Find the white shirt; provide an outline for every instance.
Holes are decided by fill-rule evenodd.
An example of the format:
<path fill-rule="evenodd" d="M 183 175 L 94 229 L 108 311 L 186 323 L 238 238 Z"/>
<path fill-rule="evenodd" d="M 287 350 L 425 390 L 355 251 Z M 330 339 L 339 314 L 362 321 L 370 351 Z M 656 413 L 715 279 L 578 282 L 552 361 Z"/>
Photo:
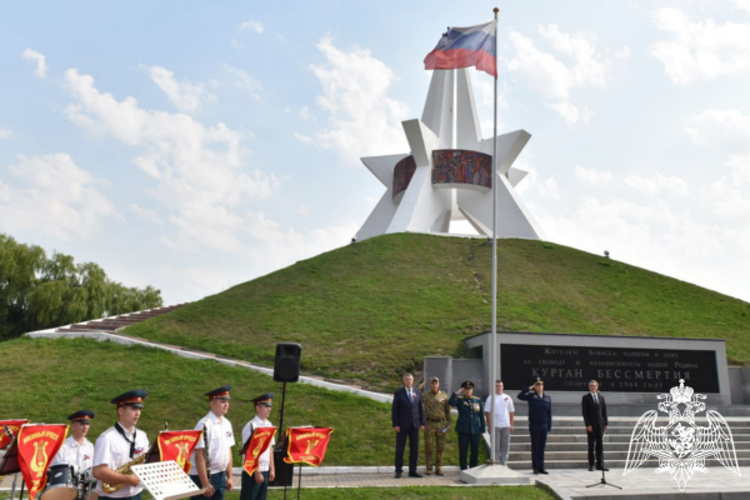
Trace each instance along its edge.
<path fill-rule="evenodd" d="M 235 446 L 235 441 L 232 427 L 230 421 L 224 417 L 220 419 L 213 412 L 209 412 L 206 416 L 199 421 L 195 427 L 195 430 L 204 430 L 208 438 L 209 458 L 210 462 L 209 467 L 209 473 L 214 474 L 226 471 L 231 457 L 231 447 Z M 196 451 L 191 454 L 191 474 L 197 476 L 198 472 L 195 461 L 195 455 Z M 194 450 L 202 450 L 205 448 L 205 437 L 198 442 Z"/>
<path fill-rule="evenodd" d="M 509 413 L 514 413 L 515 410 L 512 398 L 503 393 L 502 395 L 494 394 L 495 400 L 495 428 L 503 428 L 510 427 L 510 420 Z M 488 397 L 485 404 L 485 413 L 491 413 L 491 399 Z"/>
<path fill-rule="evenodd" d="M 591 393 L 590 391 L 590 394 L 592 397 L 594 401 L 597 405 L 599 404 L 598 399 L 598 395 L 595 393 Z"/>
<path fill-rule="evenodd" d="M 245 442 L 249 439 L 252 429 L 263 427 L 273 427 L 273 425 L 270 421 L 261 419 L 257 416 L 245 425 L 242 431 L 243 447 Z M 270 445 L 259 457 L 258 470 L 261 472 L 265 472 L 270 470 L 270 463 L 272 450 L 275 444 L 275 437 L 272 437 Z"/>
<path fill-rule="evenodd" d="M 93 467 L 105 464 L 113 471 L 130 461 L 130 444 L 113 426 L 100 435 L 96 442 L 94 449 L 94 456 Z M 96 492 L 101 496 L 106 496 L 116 498 L 130 497 L 139 494 L 144 488 L 142 483 L 137 486 L 126 486 L 112 494 L 104 492 L 101 481 L 97 481 Z M 142 431 L 134 429 L 135 435 L 135 449 L 134 458 L 147 451 L 149 447 L 149 442 L 146 433 Z M 133 435 L 125 431 L 127 438 L 133 440 Z"/>
<path fill-rule="evenodd" d="M 81 446 L 76 442 L 73 436 L 69 436 L 64 442 L 60 449 L 52 461 L 51 465 L 64 464 L 72 464 L 78 467 L 79 472 L 83 472 L 91 468 L 93 464 L 94 454 L 94 445 L 84 437 Z"/>

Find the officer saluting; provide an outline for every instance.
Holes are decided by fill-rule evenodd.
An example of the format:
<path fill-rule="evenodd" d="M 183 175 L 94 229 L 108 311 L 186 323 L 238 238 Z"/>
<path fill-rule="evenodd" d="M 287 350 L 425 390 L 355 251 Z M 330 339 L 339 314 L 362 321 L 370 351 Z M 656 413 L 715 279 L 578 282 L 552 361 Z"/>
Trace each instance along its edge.
<path fill-rule="evenodd" d="M 92 467 L 94 455 L 94 445 L 85 437 L 90 428 L 91 421 L 96 414 L 90 410 L 82 410 L 72 414 L 67 417 L 71 422 L 71 429 L 72 435 L 65 440 L 62 446 L 54 458 L 51 465 L 64 464 L 71 464 L 77 466 L 80 472 L 84 472 Z"/>
<path fill-rule="evenodd" d="M 134 390 L 121 395 L 113 399 L 110 404 L 116 404 L 118 421 L 98 437 L 95 445 L 93 469 L 93 477 L 99 480 L 96 489 L 100 500 L 110 498 L 136 500 L 141 500 L 141 492 L 144 488 L 135 474 L 121 474 L 116 472 L 117 469 L 148 450 L 149 442 L 145 432 L 136 429 L 136 425 L 139 419 L 147 393 L 141 390 Z M 102 486 L 103 482 L 115 485 L 126 485 L 114 493 L 105 493 Z"/>
<path fill-rule="evenodd" d="M 552 417 L 551 400 L 550 396 L 544 394 L 544 386 L 543 381 L 537 380 L 533 385 L 528 388 L 523 389 L 518 395 L 518 399 L 528 402 L 528 418 L 532 449 L 532 462 L 534 474 L 548 474 L 544 467 L 544 454 L 546 445 L 547 435 L 551 431 L 552 425 Z"/>
<path fill-rule="evenodd" d="M 448 404 L 457 407 L 458 415 L 456 427 L 459 443 L 459 461 L 461 470 L 467 469 L 467 454 L 470 447 L 471 453 L 469 466 L 473 468 L 478 465 L 479 444 L 481 435 L 485 432 L 485 418 L 481 399 L 473 395 L 474 383 L 468 380 L 462 383 L 460 390 L 450 396 Z"/>

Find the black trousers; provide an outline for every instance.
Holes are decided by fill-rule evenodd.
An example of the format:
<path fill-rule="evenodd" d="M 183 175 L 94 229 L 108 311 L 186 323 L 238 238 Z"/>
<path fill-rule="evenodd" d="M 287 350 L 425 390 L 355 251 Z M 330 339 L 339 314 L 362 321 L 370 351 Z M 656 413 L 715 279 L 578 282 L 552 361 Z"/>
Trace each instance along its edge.
<path fill-rule="evenodd" d="M 588 446 L 588 461 L 590 466 L 596 465 L 598 467 L 603 467 L 603 432 L 601 428 L 597 426 L 593 426 L 593 432 L 587 432 Z"/>
<path fill-rule="evenodd" d="M 259 484 L 255 482 L 254 476 L 250 475 L 243 469 L 241 477 L 241 491 L 240 500 L 266 500 L 268 488 L 270 471 L 260 472 L 264 479 L 263 483 Z"/>
<path fill-rule="evenodd" d="M 412 474 L 417 472 L 417 465 L 419 449 L 419 427 L 413 428 L 408 429 L 401 428 L 400 432 L 396 434 L 395 472 L 399 473 L 402 472 L 403 466 L 403 459 L 407 438 L 409 441 L 409 473 Z"/>
<path fill-rule="evenodd" d="M 544 465 L 544 457 L 548 431 L 548 427 L 546 423 L 540 424 L 536 423 L 532 423 L 529 428 L 530 432 L 532 452 L 532 466 L 534 471 L 540 471 L 545 470 Z"/>
<path fill-rule="evenodd" d="M 463 470 L 467 469 L 467 454 L 470 448 L 471 454 L 469 460 L 469 468 L 477 467 L 478 463 L 479 445 L 481 434 L 474 434 L 458 433 L 459 454 L 460 470 Z"/>

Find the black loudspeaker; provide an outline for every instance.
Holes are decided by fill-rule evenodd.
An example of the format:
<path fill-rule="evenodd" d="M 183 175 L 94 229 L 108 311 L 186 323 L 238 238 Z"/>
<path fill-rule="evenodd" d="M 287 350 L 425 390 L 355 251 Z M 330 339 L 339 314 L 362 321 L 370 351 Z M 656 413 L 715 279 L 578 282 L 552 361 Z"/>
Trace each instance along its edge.
<path fill-rule="evenodd" d="M 278 343 L 276 346 L 276 351 L 274 367 L 274 382 L 298 382 L 300 369 L 301 347 L 300 343 Z"/>

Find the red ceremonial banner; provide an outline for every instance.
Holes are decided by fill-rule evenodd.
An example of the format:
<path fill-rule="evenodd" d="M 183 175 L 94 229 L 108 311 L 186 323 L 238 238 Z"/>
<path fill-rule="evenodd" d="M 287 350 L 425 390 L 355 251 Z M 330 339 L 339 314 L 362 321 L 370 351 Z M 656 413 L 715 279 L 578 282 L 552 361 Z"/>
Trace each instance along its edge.
<path fill-rule="evenodd" d="M 160 455 L 160 461 L 168 461 L 173 460 L 183 469 L 185 473 L 189 473 L 191 468 L 190 457 L 195 447 L 202 438 L 203 430 L 184 430 L 182 431 L 163 431 L 159 433 L 157 442 Z"/>
<path fill-rule="evenodd" d="M 330 437 L 334 430 L 333 428 L 321 428 L 299 427 L 299 428 L 287 428 L 288 444 L 288 451 L 284 461 L 289 464 L 300 463 L 305 463 L 315 466 L 319 466 L 324 459 Z"/>
<path fill-rule="evenodd" d="M 250 442 L 247 448 L 243 465 L 244 470 L 250 475 L 252 475 L 258 467 L 260 455 L 266 451 L 270 445 L 271 441 L 274 436 L 276 431 L 276 427 L 261 427 L 255 429 L 250 439 Z M 272 456 L 270 460 L 274 460 Z"/>
<path fill-rule="evenodd" d="M 19 466 L 29 493 L 29 499 L 33 500 L 36 494 L 42 490 L 46 484 L 46 473 L 52 460 L 56 455 L 67 436 L 68 426 L 63 424 L 50 425 L 42 424 L 32 424 L 22 426 L 17 437 L 18 455 Z"/>
<path fill-rule="evenodd" d="M 22 425 L 28 423 L 27 419 L 21 420 L 0 420 L 0 450 L 4 449 L 10 442 L 11 440 L 10 436 L 6 435 L 5 428 L 6 425 L 13 434 L 13 435 L 17 436 L 19 431 Z"/>

